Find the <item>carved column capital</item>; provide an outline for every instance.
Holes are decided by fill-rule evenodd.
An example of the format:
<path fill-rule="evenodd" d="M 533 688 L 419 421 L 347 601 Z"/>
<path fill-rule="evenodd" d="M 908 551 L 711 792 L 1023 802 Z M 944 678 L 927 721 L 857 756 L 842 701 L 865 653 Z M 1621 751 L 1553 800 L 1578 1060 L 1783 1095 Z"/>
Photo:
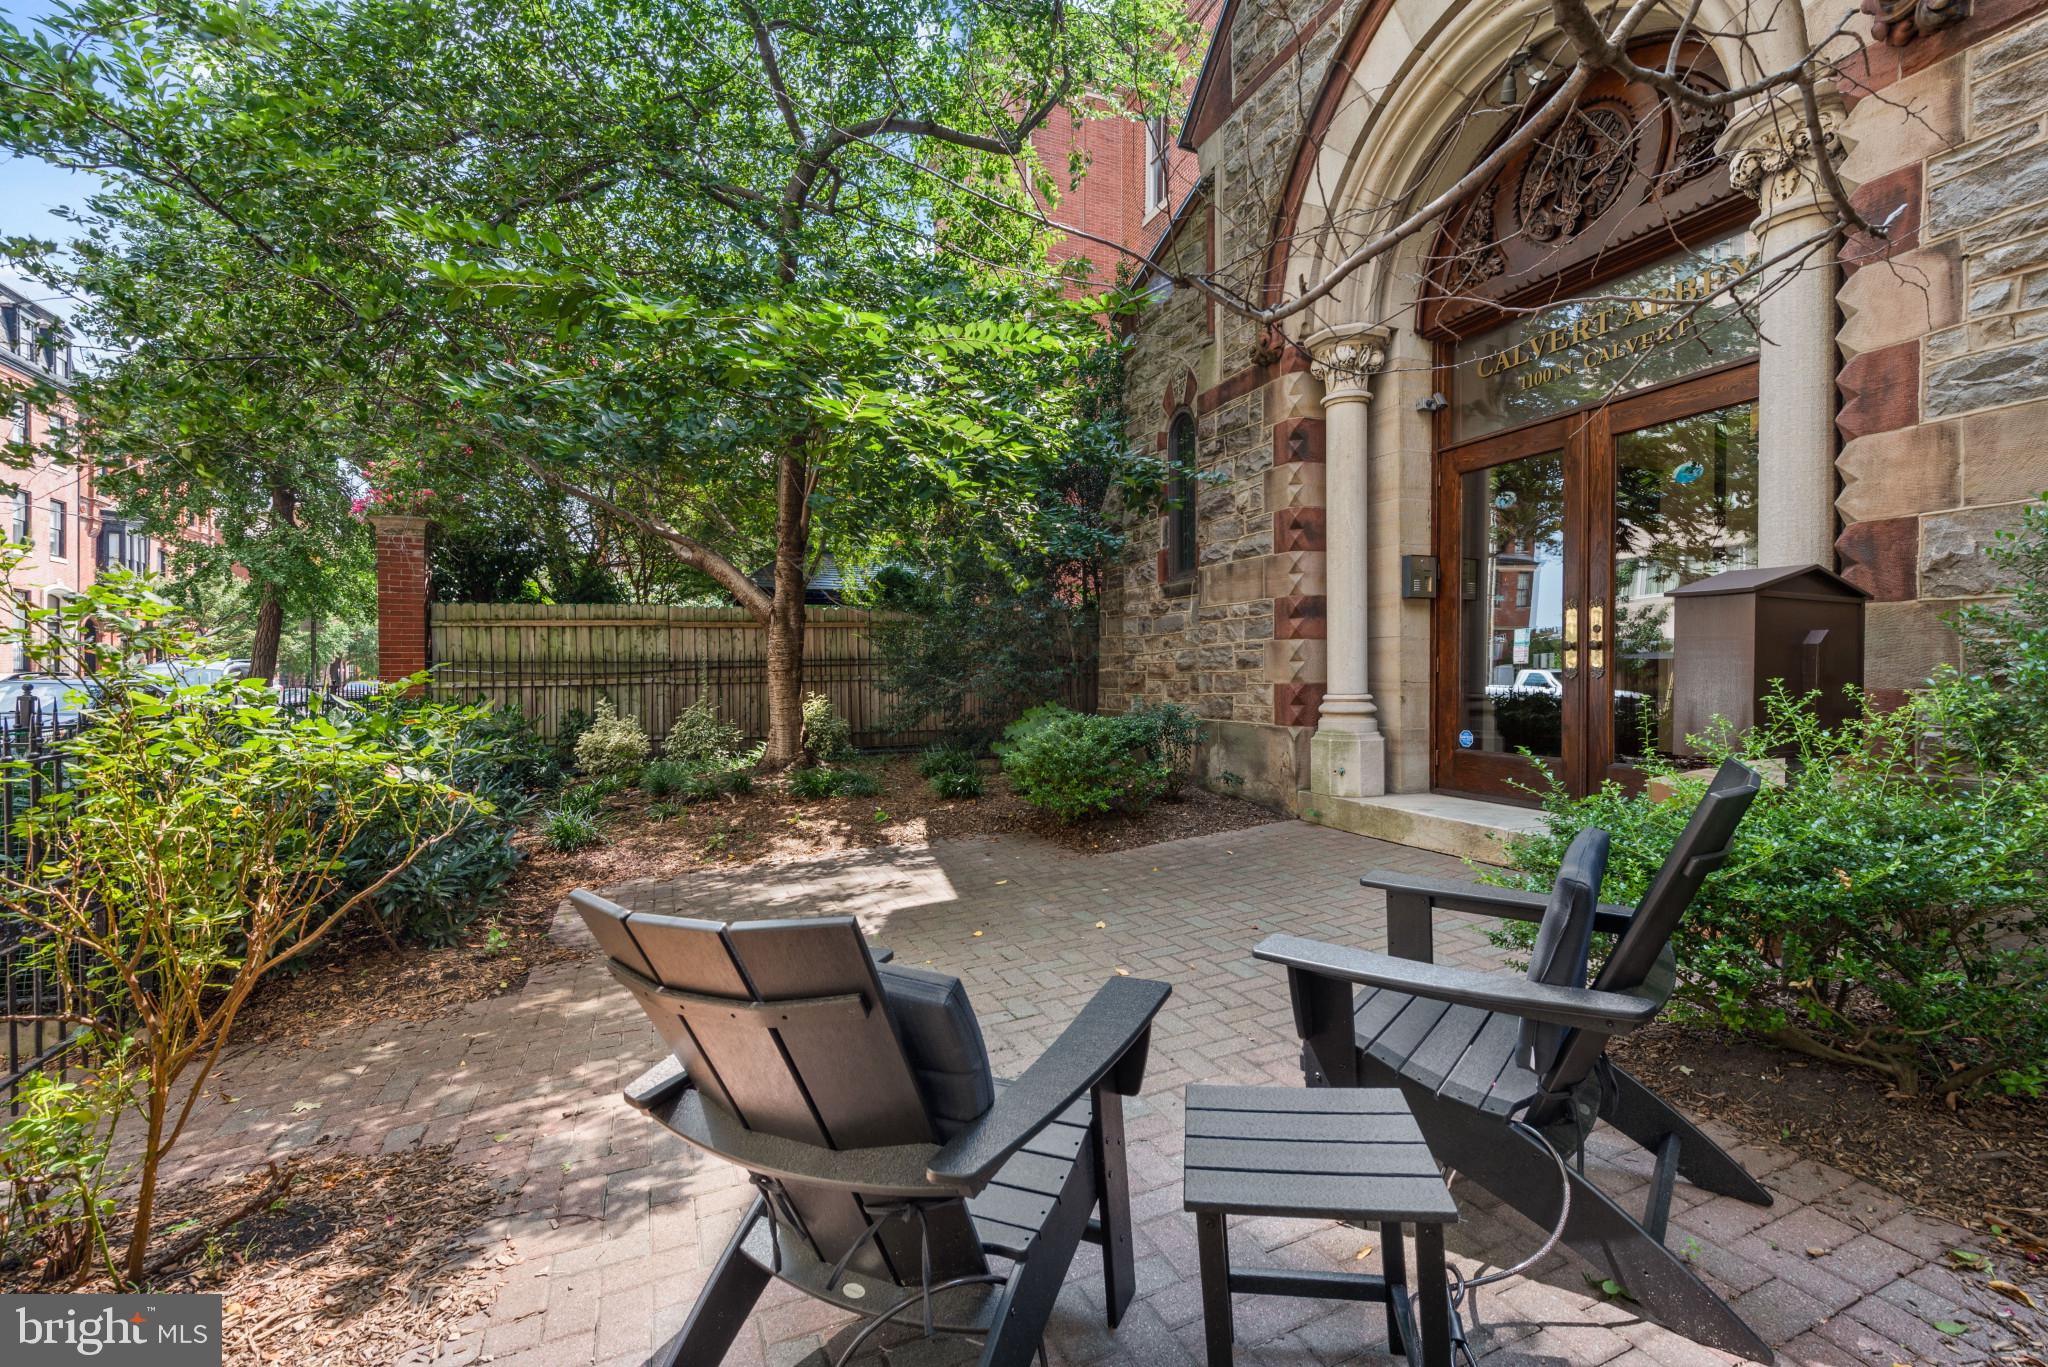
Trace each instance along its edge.
<path fill-rule="evenodd" d="M 1324 407 L 1344 402 L 1370 402 L 1369 378 L 1385 369 L 1388 357 L 1389 335 L 1386 330 L 1353 325 L 1324 329 L 1310 337 L 1305 342 L 1312 355 L 1311 371 L 1324 385 Z"/>
<path fill-rule="evenodd" d="M 1764 100 L 1737 115 L 1719 141 L 1720 149 L 1728 159 L 1731 186 L 1760 203 L 1760 223 L 1818 206 L 1823 198 L 1817 168 L 1821 155 L 1839 167 L 1848 150 L 1838 130 L 1845 116 L 1839 96 L 1829 92 L 1819 102 L 1820 137 L 1816 140 L 1793 94 Z"/>

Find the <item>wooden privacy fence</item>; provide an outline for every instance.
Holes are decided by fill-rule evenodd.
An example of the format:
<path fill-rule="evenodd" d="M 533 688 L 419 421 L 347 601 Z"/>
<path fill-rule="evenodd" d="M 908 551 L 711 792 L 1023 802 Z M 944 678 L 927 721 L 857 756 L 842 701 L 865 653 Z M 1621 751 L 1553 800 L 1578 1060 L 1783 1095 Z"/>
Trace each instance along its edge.
<path fill-rule="evenodd" d="M 703 695 L 752 740 L 765 739 L 768 719 L 766 629 L 743 610 L 633 605 L 434 604 L 430 624 L 431 694 L 449 700 L 483 699 L 520 710 L 551 740 L 571 713 L 592 714 L 601 698 L 642 724 L 658 742 L 678 715 Z M 862 609 L 810 607 L 805 612 L 804 687 L 827 696 L 851 725 L 854 744 L 866 749 L 925 745 L 943 733 L 932 718 L 902 730 L 891 727 L 897 699 L 884 688 L 873 648 L 873 628 L 891 619 Z M 1059 699 L 1080 710 L 1094 710 L 1094 662 L 1080 662 Z"/>

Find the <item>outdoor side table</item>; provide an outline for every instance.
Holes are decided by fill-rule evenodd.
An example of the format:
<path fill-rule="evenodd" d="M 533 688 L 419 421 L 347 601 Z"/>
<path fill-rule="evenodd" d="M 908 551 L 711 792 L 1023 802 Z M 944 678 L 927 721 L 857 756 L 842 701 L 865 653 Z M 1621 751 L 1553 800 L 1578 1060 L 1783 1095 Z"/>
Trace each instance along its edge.
<path fill-rule="evenodd" d="M 1384 1303 L 1390 1351 L 1418 1367 L 1450 1367 L 1454 1331 L 1445 1264 L 1443 1227 L 1458 1220 L 1456 1206 L 1399 1089 L 1327 1089 L 1194 1085 L 1185 1092 L 1184 1208 L 1196 1214 L 1208 1367 L 1230 1367 L 1234 1360 L 1231 1292 Z M 1226 1220 L 1232 1214 L 1335 1220 L 1379 1225 L 1385 1275 L 1230 1266 Z M 1402 1238 L 1404 1225 L 1414 1225 L 1417 1261 L 1412 1277 L 1407 1273 Z"/>

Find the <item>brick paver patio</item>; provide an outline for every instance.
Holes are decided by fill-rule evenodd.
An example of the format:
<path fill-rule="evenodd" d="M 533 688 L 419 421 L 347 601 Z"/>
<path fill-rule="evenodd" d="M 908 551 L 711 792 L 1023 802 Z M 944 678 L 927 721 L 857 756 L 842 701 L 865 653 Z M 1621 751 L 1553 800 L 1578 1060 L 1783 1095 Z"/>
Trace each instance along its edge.
<path fill-rule="evenodd" d="M 1109 855 L 1076 857 L 1026 837 L 975 840 L 696 875 L 680 882 L 613 890 L 630 905 L 726 918 L 848 912 L 910 965 L 930 963 L 967 981 L 1000 1073 L 1026 1064 L 1116 969 L 1175 986 L 1157 1029 L 1145 1092 L 1127 1111 L 1140 1297 L 1113 1338 L 1102 1326 L 1095 1250 L 1083 1247 L 1048 1340 L 1054 1364 L 1202 1362 L 1193 1222 L 1180 1211 L 1181 1088 L 1193 1081 L 1300 1084 L 1282 974 L 1249 955 L 1261 935 L 1280 930 L 1383 947 L 1379 898 L 1358 888 L 1356 875 L 1373 865 L 1452 873 L 1455 861 L 1298 823 L 1278 824 Z M 618 1090 L 660 1052 L 639 1008 L 606 975 L 575 918 L 558 917 L 555 933 L 590 952 L 535 973 L 524 989 L 424 1024 L 395 1023 L 298 1051 L 268 1048 L 232 1059 L 201 1113 L 180 1158 L 185 1172 L 234 1172 L 286 1152 L 329 1143 L 371 1153 L 440 1142 L 502 1177 L 504 1212 L 472 1236 L 482 1258 L 508 1262 L 494 1308 L 414 1360 L 547 1367 L 639 1364 L 677 1328 L 752 1191 L 737 1171 L 700 1159 L 622 1103 Z M 1738 1151 L 1779 1199 L 1768 1210 L 1678 1187 L 1672 1237 L 1789 1363 L 1979 1362 L 2041 1337 L 2041 1322 L 1941 1265 L 1970 1235 L 1876 1188 L 1780 1149 Z M 1469 1314 L 1474 1352 L 1491 1363 L 1702 1364 L 1729 1361 L 1600 1298 L 1577 1263 L 1558 1254 L 1539 1273 L 1480 1291 Z M 1376 1308 L 1306 1301 L 1239 1299 L 1239 1361 L 1251 1367 L 1387 1363 Z M 729 1361 L 771 1367 L 810 1367 L 849 1322 L 838 1312 L 772 1286 Z M 1232 1225 L 1236 1247 L 1284 1266 L 1374 1268 L 1373 1235 L 1335 1225 L 1249 1220 Z M 1467 1187 L 1450 1251 L 1466 1272 L 1514 1261 L 1541 1240 L 1536 1230 Z M 1594 1159 L 1609 1190 L 1639 1202 L 1648 1163 L 1594 1139 Z M 959 1345 L 926 1345 L 907 1333 L 859 1361 L 913 1367 L 961 1362 Z M 1439 960 L 1487 966 L 1500 960 L 1473 926 L 1448 917 L 1438 939 Z M 1935 1330 L 1936 1321 L 1970 1325 L 1959 1339 Z"/>

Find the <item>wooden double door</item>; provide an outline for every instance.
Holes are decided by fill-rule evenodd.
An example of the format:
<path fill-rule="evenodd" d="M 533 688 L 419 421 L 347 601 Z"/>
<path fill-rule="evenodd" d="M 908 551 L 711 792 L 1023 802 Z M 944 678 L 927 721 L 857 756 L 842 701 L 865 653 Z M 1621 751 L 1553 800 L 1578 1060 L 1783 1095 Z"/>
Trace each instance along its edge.
<path fill-rule="evenodd" d="M 1553 779 L 1578 796 L 1610 779 L 1639 787 L 1643 761 L 1654 755 L 1684 759 L 1692 747 L 1671 731 L 1678 642 L 1671 589 L 1714 573 L 1756 565 L 1756 365 L 1744 363 L 1440 450 L 1434 515 L 1440 572 L 1434 627 L 1433 778 L 1438 790 L 1531 802 Z"/>

